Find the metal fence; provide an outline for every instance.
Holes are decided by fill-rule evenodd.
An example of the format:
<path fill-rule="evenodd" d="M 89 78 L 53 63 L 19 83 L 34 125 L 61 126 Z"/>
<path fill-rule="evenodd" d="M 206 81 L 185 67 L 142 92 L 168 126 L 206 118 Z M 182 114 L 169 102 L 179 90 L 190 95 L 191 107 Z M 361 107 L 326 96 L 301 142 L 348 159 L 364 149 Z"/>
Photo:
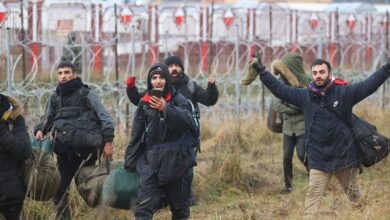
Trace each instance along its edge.
<path fill-rule="evenodd" d="M 263 60 L 268 66 L 273 59 L 279 58 L 289 51 L 294 51 L 303 55 L 306 69 L 314 57 L 321 57 L 330 61 L 336 74 L 353 81 L 364 78 L 371 72 L 383 64 L 390 55 L 389 44 L 389 14 L 376 12 L 354 13 L 345 13 L 341 11 L 317 12 L 292 10 L 273 4 L 259 4 L 254 7 L 236 7 L 208 4 L 164 5 L 126 5 L 79 3 L 51 3 L 43 1 L 29 1 L 24 3 L 8 1 L 0 4 L 0 59 L 1 89 L 19 97 L 31 112 L 39 112 L 56 83 L 56 67 L 66 51 L 72 54 L 72 61 L 79 61 L 83 79 L 103 98 L 105 103 L 124 127 L 124 121 L 132 116 L 128 112 L 124 81 L 130 75 L 136 75 L 141 89 L 145 84 L 146 72 L 151 63 L 163 61 L 164 57 L 174 54 L 182 57 L 186 72 L 203 86 L 207 83 L 207 74 L 214 74 L 222 96 L 216 107 L 203 110 L 204 114 L 221 111 L 243 112 L 248 111 L 264 112 L 267 101 L 264 88 L 258 81 L 252 86 L 245 88 L 239 87 L 239 78 L 247 69 L 249 59 L 254 52 L 261 51 L 263 55 Z M 378 94 L 383 105 L 386 103 L 386 86 Z M 70 44 L 69 37 L 72 32 L 75 36 L 75 41 Z"/>

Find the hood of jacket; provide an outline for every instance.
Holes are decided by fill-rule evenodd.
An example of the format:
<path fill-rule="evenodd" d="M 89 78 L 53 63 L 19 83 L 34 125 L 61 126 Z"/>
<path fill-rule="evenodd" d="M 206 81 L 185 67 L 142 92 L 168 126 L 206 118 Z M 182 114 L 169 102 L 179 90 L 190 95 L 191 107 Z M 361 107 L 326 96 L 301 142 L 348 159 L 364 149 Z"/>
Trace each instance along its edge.
<path fill-rule="evenodd" d="M 148 72 L 147 83 L 147 90 L 149 93 L 150 94 L 153 87 L 151 83 L 151 79 L 152 75 L 156 74 L 155 71 L 158 70 L 162 76 L 166 79 L 166 82 L 163 91 L 163 95 L 164 97 L 168 95 L 167 94 L 171 93 L 172 95 L 172 85 L 168 68 L 165 64 L 159 63 L 154 63 L 150 68 Z"/>
<path fill-rule="evenodd" d="M 289 53 L 285 55 L 280 59 L 274 60 L 271 65 L 271 69 L 273 74 L 277 75 L 281 75 L 284 80 L 289 84 L 295 87 L 299 87 L 303 88 L 307 86 L 311 80 L 310 77 L 305 74 L 303 66 L 303 62 L 302 58 L 299 54 L 293 53 Z"/>
<path fill-rule="evenodd" d="M 18 116 L 22 114 L 22 109 L 21 105 L 17 99 L 13 97 L 2 94 L 1 94 L 4 99 L 5 97 L 5 100 L 3 101 L 9 102 L 12 106 L 12 110 L 9 116 L 8 115 L 8 119 L 15 120 Z"/>

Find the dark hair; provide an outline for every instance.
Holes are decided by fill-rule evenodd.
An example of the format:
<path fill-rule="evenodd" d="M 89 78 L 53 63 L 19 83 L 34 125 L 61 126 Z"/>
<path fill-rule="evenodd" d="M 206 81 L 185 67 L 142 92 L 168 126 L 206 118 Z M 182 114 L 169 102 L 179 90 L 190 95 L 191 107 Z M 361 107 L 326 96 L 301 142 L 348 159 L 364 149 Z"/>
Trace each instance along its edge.
<path fill-rule="evenodd" d="M 315 66 L 319 65 L 326 64 L 327 68 L 328 68 L 328 72 L 331 72 L 331 67 L 330 63 L 324 60 L 316 58 L 317 59 L 314 59 L 311 65 L 311 69 L 312 68 Z"/>
<path fill-rule="evenodd" d="M 71 62 L 65 61 L 60 63 L 59 63 L 57 67 L 57 71 L 59 68 L 71 68 L 73 73 L 75 73 L 75 67 Z"/>

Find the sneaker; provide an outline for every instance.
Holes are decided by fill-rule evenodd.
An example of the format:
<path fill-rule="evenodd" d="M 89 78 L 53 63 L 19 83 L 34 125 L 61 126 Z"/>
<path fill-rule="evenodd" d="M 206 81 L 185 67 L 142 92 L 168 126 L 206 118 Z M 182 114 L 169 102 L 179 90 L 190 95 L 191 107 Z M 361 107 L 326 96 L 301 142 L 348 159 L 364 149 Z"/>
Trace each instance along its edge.
<path fill-rule="evenodd" d="M 292 187 L 286 187 L 279 193 L 282 194 L 288 194 L 292 191 Z"/>

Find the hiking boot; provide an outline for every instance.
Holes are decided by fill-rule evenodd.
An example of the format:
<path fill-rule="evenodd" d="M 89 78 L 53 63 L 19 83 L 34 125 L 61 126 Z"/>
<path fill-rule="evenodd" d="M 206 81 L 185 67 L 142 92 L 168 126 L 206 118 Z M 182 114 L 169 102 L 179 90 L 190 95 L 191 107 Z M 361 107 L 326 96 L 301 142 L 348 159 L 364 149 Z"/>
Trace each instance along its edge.
<path fill-rule="evenodd" d="M 250 62 L 247 73 L 243 76 L 241 84 L 244 85 L 248 85 L 252 83 L 256 78 L 258 74 L 258 73 L 254 67 L 253 68 L 252 63 L 256 62 L 257 64 L 257 58 L 252 58 L 254 59 Z"/>
<path fill-rule="evenodd" d="M 286 187 L 279 193 L 282 194 L 288 194 L 292 191 L 292 187 Z"/>

